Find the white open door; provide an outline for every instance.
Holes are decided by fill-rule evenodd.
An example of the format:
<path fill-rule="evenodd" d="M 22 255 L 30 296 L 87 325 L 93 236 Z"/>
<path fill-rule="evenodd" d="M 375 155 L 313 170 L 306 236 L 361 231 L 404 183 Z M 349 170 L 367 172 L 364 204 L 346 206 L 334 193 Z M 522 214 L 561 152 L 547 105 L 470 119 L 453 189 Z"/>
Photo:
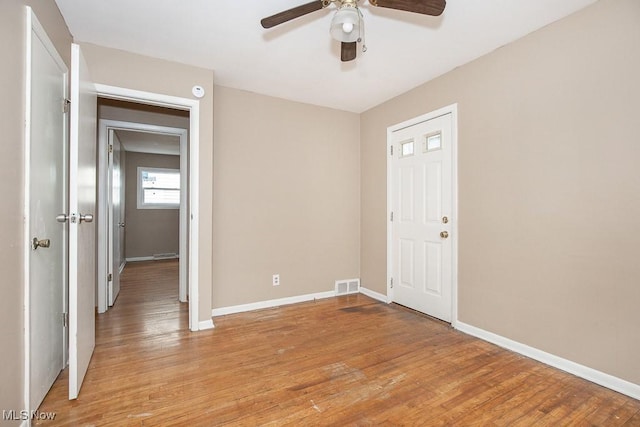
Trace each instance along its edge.
<path fill-rule="evenodd" d="M 93 216 L 96 209 L 96 144 L 97 100 L 95 88 L 89 77 L 88 68 L 78 45 L 72 43 L 71 78 L 70 92 L 71 96 L 70 121 L 69 188 L 69 383 L 69 399 L 77 398 L 95 346 L 96 237 Z"/>
<path fill-rule="evenodd" d="M 36 411 L 65 364 L 65 343 L 64 311 L 67 252 L 65 224 L 58 221 L 58 217 L 66 211 L 66 115 L 62 107 L 67 95 L 67 68 L 29 7 L 27 15 L 29 35 L 27 39 L 27 56 L 26 73 L 27 77 L 26 110 L 25 188 L 26 236 L 29 246 L 26 258 L 27 268 L 25 274 L 27 281 L 25 300 L 26 309 L 25 330 L 27 334 L 25 352 L 26 363 L 25 372 L 27 379 L 26 395 L 27 409 Z"/>
<path fill-rule="evenodd" d="M 108 264 L 109 271 L 108 280 L 108 305 L 113 306 L 120 290 L 120 269 L 123 261 L 122 256 L 122 252 L 124 236 L 124 224 L 122 212 L 122 208 L 124 204 L 124 186 L 121 177 L 121 164 L 120 160 L 121 146 L 120 141 L 114 130 L 109 130 L 109 186 L 110 190 L 108 206 L 109 221 L 108 226 L 108 249 L 107 254 L 109 259 Z"/>

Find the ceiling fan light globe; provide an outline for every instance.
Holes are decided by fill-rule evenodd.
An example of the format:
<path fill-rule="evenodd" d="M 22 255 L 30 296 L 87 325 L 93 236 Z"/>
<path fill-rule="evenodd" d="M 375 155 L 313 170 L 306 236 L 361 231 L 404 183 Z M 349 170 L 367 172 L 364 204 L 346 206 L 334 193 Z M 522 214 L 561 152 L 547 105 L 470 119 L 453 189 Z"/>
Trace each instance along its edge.
<path fill-rule="evenodd" d="M 360 19 L 359 12 L 356 7 L 341 7 L 336 13 L 331 21 L 330 32 L 331 36 L 336 40 L 342 42 L 356 42 L 359 36 Z"/>

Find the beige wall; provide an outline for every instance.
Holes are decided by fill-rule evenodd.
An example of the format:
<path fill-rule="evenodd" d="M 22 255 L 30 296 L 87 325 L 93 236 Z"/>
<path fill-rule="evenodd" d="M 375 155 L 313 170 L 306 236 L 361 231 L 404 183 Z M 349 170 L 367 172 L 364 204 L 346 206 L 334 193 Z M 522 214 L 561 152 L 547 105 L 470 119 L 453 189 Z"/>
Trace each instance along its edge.
<path fill-rule="evenodd" d="M 297 103 L 223 87 L 216 87 L 215 106 L 214 207 L 213 307 L 220 307 L 333 290 L 335 280 L 358 277 L 359 267 L 359 115 Z M 272 287 L 272 275 L 276 273 L 280 274 L 280 287 Z"/>
<path fill-rule="evenodd" d="M 24 410 L 23 397 L 23 291 L 23 253 L 25 242 L 23 238 L 23 202 L 24 124 L 25 52 L 26 14 L 24 6 L 31 5 L 39 20 L 65 62 L 69 65 L 71 37 L 63 20 L 53 1 L 1 0 L 0 5 L 0 54 L 2 60 L 0 75 L 0 116 L 2 120 L 2 142 L 0 146 L 0 196 L 2 203 L 0 214 L 0 270 L 2 277 L 0 284 L 0 340 L 3 344 L 0 348 L 0 409 Z"/>
<path fill-rule="evenodd" d="M 90 44 L 80 44 L 90 69 L 93 82 L 114 86 L 193 99 L 191 88 L 197 84 L 205 88 L 206 96 L 200 100 L 200 122 L 199 182 L 200 186 L 199 199 L 199 258 L 198 262 L 199 288 L 199 320 L 203 321 L 211 319 L 212 247 L 213 162 L 213 97 L 214 93 L 213 78 L 213 71 L 177 63 L 139 55 L 119 50 L 102 47 Z"/>
<path fill-rule="evenodd" d="M 640 264 L 637 259 L 640 236 L 640 167 L 640 78 L 640 3 L 636 0 L 605 0 L 371 110 L 362 115 L 362 207 L 361 273 L 363 285 L 385 293 L 386 127 L 452 103 L 459 103 L 459 320 L 627 380 L 640 385 L 638 326 L 640 322 Z"/>
<path fill-rule="evenodd" d="M 180 156 L 127 152 L 125 199 L 125 214 L 126 228 L 125 247 L 128 258 L 145 257 L 163 253 L 179 253 L 179 209 L 137 209 L 137 168 L 141 166 L 159 168 L 180 169 Z"/>

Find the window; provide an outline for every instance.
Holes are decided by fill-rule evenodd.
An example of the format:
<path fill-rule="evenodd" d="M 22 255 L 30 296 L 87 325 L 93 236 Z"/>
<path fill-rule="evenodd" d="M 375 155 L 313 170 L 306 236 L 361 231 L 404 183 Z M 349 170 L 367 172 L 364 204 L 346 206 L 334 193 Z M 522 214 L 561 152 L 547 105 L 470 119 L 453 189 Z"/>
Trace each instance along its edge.
<path fill-rule="evenodd" d="M 138 167 L 137 204 L 137 209 L 178 209 L 180 206 L 180 171 L 177 169 L 166 169 L 146 167 Z"/>
<path fill-rule="evenodd" d="M 426 135 L 425 140 L 425 151 L 432 151 L 441 149 L 442 141 L 441 133 L 437 132 L 432 134 Z"/>
<path fill-rule="evenodd" d="M 405 141 L 400 143 L 401 145 L 401 157 L 403 157 L 410 156 L 414 154 L 414 141 L 412 140 L 408 140 L 410 141 Z"/>

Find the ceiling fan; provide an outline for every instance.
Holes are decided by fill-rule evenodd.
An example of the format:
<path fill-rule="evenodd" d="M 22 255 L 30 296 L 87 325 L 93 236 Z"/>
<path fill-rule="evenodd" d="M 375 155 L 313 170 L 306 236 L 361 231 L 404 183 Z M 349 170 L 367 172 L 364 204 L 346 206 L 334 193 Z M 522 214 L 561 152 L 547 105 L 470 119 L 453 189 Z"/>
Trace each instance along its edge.
<path fill-rule="evenodd" d="M 261 20 L 262 27 L 267 29 L 327 7 L 332 3 L 336 4 L 337 10 L 331 22 L 330 33 L 333 38 L 341 42 L 341 61 L 346 62 L 356 59 L 357 43 L 362 41 L 363 25 L 362 14 L 358 6 L 359 0 L 314 0 L 314 1 L 289 9 L 265 18 Z M 372 6 L 399 10 L 434 16 L 441 15 L 446 5 L 446 0 L 368 0 Z"/>

